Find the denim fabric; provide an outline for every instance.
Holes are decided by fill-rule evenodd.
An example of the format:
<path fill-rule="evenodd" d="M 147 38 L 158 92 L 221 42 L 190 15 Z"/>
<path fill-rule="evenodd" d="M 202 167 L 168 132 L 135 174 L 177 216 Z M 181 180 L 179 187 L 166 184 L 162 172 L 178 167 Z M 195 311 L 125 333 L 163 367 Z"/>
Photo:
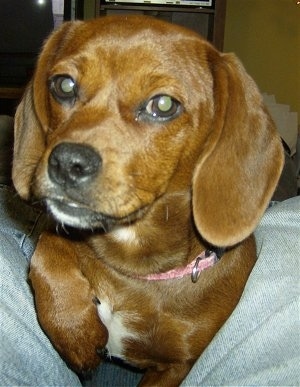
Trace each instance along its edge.
<path fill-rule="evenodd" d="M 274 204 L 268 209 L 255 232 L 258 252 L 258 260 L 250 276 L 240 302 L 232 315 L 197 362 L 183 384 L 185 386 L 254 386 L 300 386 L 300 333 L 299 329 L 300 315 L 299 304 L 300 282 L 300 195 L 284 202 Z"/>
<path fill-rule="evenodd" d="M 12 188 L 4 185 L 0 185 L 0 231 L 5 234 L 9 234 L 17 244 L 24 255 L 27 261 L 29 261 L 33 253 L 38 237 L 48 221 L 45 215 L 40 211 L 29 205 L 20 199 Z"/>
<path fill-rule="evenodd" d="M 63 386 L 80 386 L 80 382 L 76 375 L 72 373 L 54 350 L 47 338 L 41 330 L 37 322 L 32 294 L 27 281 L 28 264 L 39 234 L 46 220 L 38 211 L 31 208 L 18 199 L 14 191 L 6 187 L 1 187 L 0 194 L 0 282 L 1 286 L 0 301 L 0 386 L 48 386 L 52 385 Z"/>
<path fill-rule="evenodd" d="M 300 385 L 299 368 L 300 343 L 299 338 L 299 267 L 300 245 L 300 196 L 269 207 L 256 232 L 259 256 L 248 282 L 241 300 L 235 311 L 200 358 L 184 382 L 183 386 L 258 385 Z M 80 380 L 63 362 L 39 327 L 34 309 L 34 302 L 27 280 L 28 263 L 39 235 L 48 219 L 38 211 L 20 201 L 14 192 L 6 187 L 0 187 L 0 278 L 1 282 L 0 305 L 1 309 L 0 322 L 0 386 L 81 386 Z M 83 383 L 87 386 L 135 386 L 141 376 L 107 363 L 97 371 L 92 380 Z"/>

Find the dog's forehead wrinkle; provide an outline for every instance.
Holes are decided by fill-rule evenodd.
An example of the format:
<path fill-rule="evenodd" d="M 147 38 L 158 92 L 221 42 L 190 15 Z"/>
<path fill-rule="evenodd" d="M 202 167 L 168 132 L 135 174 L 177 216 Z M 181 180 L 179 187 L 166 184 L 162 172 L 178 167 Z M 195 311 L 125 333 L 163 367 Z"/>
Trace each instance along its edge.
<path fill-rule="evenodd" d="M 196 40 L 181 33 L 176 33 L 173 31 L 164 32 L 164 34 L 154 28 L 145 25 L 143 28 L 137 28 L 134 30 L 125 28 L 122 32 L 113 30 L 109 30 L 105 32 L 101 31 L 101 30 L 88 40 L 81 49 L 85 48 L 90 49 L 96 47 L 103 47 L 105 50 L 115 48 L 123 52 L 132 49 L 142 49 L 146 46 L 150 49 L 165 46 L 165 48 L 170 48 L 174 42 L 174 44 L 179 42 L 180 44 L 187 40 Z"/>
<path fill-rule="evenodd" d="M 169 65 L 174 62 L 174 52 L 182 51 L 186 52 L 191 45 L 198 46 L 200 41 L 199 37 L 186 36 L 181 33 L 175 33 L 171 31 L 162 33 L 146 26 L 141 30 L 136 31 L 133 33 L 126 33 L 122 34 L 109 30 L 107 35 L 101 31 L 93 37 L 86 41 L 84 45 L 80 47 L 80 54 L 85 56 L 91 59 L 91 52 L 97 58 L 100 64 L 104 60 L 109 59 L 110 64 L 116 64 L 122 57 L 124 62 L 132 62 L 136 65 L 136 57 L 144 58 L 146 64 L 148 56 L 151 56 L 151 64 L 156 62 L 161 64 L 166 63 Z M 186 59 L 177 55 L 176 60 L 181 61 Z M 144 62 L 140 62 L 141 67 Z"/>

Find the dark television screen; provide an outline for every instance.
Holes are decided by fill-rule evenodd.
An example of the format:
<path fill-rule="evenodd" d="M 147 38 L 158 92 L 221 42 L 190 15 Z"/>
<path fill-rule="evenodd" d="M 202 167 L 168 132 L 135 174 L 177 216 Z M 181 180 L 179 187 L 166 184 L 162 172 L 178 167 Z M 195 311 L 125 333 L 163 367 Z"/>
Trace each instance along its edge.
<path fill-rule="evenodd" d="M 37 0 L 28 0 L 24 1 L 16 0 L 0 0 L 0 29 L 1 33 L 0 46 L 0 53 L 8 52 L 21 53 L 38 52 L 43 41 L 53 28 L 54 24 L 53 23 L 52 4 L 50 0 L 39 1 Z"/>
<path fill-rule="evenodd" d="M 69 20 L 83 18 L 83 10 L 84 0 L 0 0 L 0 87 L 15 87 L 24 86 L 32 76 L 34 69 L 37 57 L 47 36 L 65 20 Z"/>
<path fill-rule="evenodd" d="M 0 37 L 0 85 L 15 86 L 22 85 L 28 80 L 32 73 L 36 59 L 44 40 L 53 29 L 54 25 L 51 0 L 28 0 L 24 1 L 16 0 L 0 0 Z"/>

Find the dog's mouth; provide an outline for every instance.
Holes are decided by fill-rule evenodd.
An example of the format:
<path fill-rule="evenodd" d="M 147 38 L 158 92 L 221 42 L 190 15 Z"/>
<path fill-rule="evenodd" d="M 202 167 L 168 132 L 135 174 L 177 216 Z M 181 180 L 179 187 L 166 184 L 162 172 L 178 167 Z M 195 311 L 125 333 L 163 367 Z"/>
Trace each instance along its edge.
<path fill-rule="evenodd" d="M 51 199 L 47 198 L 46 203 L 48 208 L 56 220 L 62 224 L 81 229 L 90 229 L 92 230 L 100 228 L 107 232 L 109 231 L 115 226 L 122 224 L 131 224 L 141 217 L 147 209 L 146 207 L 137 210 L 123 217 L 118 217 L 97 212 L 81 204 L 74 202 L 68 202 L 56 199 Z"/>

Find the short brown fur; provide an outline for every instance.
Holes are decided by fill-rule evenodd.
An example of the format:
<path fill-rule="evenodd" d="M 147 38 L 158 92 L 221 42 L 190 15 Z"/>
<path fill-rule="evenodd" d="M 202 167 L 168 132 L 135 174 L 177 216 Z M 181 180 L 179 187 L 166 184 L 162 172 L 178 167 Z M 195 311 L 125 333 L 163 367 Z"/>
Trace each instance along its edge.
<path fill-rule="evenodd" d="M 75 370 L 81 372 L 95 367 L 101 361 L 97 351 L 107 345 L 108 335 L 113 335 L 97 315 L 97 300 L 110 306 L 113 319 L 121 318 L 124 329 L 134 334 L 122 340 L 122 358 L 135 366 L 147 369 L 141 385 L 178 386 L 197 359 L 232 312 L 239 300 L 256 258 L 255 243 L 252 233 L 259 221 L 274 191 L 282 169 L 283 158 L 280 140 L 255 84 L 234 55 L 221 53 L 193 32 L 150 18 L 134 16 L 125 18 L 109 17 L 86 22 L 66 23 L 48 39 L 40 56 L 35 74 L 16 113 L 13 178 L 16 189 L 23 198 L 71 204 L 86 214 L 99 214 L 105 231 L 99 231 L 100 221 L 93 220 L 77 241 L 50 231 L 42 235 L 31 262 L 30 277 L 34 292 L 39 321 L 56 348 Z M 71 189 L 52 181 L 49 175 L 49 159 L 56 146 L 64 143 L 85 145 L 101 157 L 101 168 L 87 184 Z M 190 277 L 159 281 L 148 281 L 137 277 L 187 265 L 201 252 L 213 245 L 226 248 L 225 254 L 215 266 L 202 272 L 197 283 L 192 283 Z M 139 114 L 139 108 L 156 95 L 170 95 L 181 103 L 182 109 L 177 116 L 162 122 L 144 120 Z M 70 74 L 78 87 L 75 103 L 67 105 L 54 99 L 49 90 L 49 79 L 58 74 Z M 56 214 L 58 221 L 65 223 L 65 219 Z"/>

